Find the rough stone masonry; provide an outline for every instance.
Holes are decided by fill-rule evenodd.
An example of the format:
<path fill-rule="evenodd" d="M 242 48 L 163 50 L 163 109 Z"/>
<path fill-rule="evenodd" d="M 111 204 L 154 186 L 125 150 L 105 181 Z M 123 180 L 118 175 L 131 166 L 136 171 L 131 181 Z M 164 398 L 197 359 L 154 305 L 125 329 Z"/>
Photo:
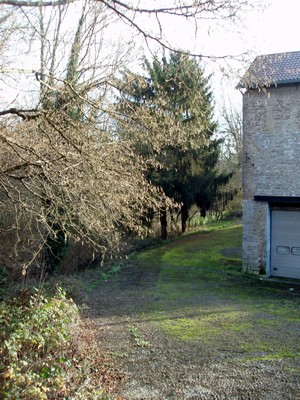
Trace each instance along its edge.
<path fill-rule="evenodd" d="M 300 197 L 300 83 L 291 83 L 275 85 L 263 89 L 247 89 L 243 96 L 243 137 L 244 142 L 243 153 L 243 180 L 244 198 L 243 205 L 244 209 L 243 216 L 244 229 L 243 236 L 243 270 L 255 273 L 264 273 L 268 262 L 269 243 L 270 209 L 268 201 L 258 201 L 254 199 L 259 196 L 294 197 Z"/>

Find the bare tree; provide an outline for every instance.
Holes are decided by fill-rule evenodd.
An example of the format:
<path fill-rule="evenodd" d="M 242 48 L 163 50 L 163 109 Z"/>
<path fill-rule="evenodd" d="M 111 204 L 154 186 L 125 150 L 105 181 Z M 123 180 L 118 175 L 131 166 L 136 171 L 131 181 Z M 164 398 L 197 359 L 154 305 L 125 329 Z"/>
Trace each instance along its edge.
<path fill-rule="evenodd" d="M 123 47 L 118 43 L 115 47 L 108 40 L 110 24 L 121 20 L 148 42 L 154 42 L 166 48 L 171 48 L 164 34 L 163 26 L 165 16 L 192 19 L 196 24 L 204 18 L 233 18 L 246 2 L 234 0 L 229 1 L 213 0 L 191 2 L 175 1 L 172 6 L 154 8 L 113 0 L 100 0 L 93 2 L 37 2 L 0 1 L 0 5 L 6 13 L 0 25 L 6 32 L 12 21 L 22 22 L 22 30 L 14 31 L 7 35 L 2 48 L 14 38 L 16 45 L 14 51 L 7 50 L 12 63 L 1 70 L 4 83 L 14 82 L 16 97 L 0 111 L 1 122 L 0 131 L 1 154 L 0 167 L 0 214 L 7 217 L 1 225 L 2 233 L 13 232 L 17 252 L 13 262 L 22 264 L 24 271 L 33 263 L 42 264 L 41 250 L 47 246 L 53 250 L 47 241 L 49 237 L 55 241 L 72 239 L 89 242 L 103 252 L 109 248 L 116 249 L 122 235 L 129 231 L 145 235 L 145 217 L 149 208 L 156 209 L 171 203 L 159 189 L 150 185 L 144 175 L 149 160 L 139 157 L 133 149 L 137 140 L 151 140 L 151 145 L 157 152 L 172 140 L 172 133 L 163 129 L 150 138 L 145 136 L 144 130 L 137 130 L 133 120 L 122 121 L 118 128 L 114 121 L 117 117 L 113 101 L 113 91 L 117 73 L 127 62 L 132 42 Z M 20 73 L 27 75 L 28 91 L 24 99 L 17 91 L 21 84 Z M 156 34 L 144 25 L 143 15 L 154 18 Z M 148 125 L 150 109 L 138 118 Z M 127 130 L 126 140 L 120 140 L 118 129 Z M 17 64 L 26 60 L 26 70 Z M 180 132 L 176 130 L 180 141 Z"/>
<path fill-rule="evenodd" d="M 142 2 L 138 1 L 100 0 L 94 0 L 99 3 L 108 11 L 112 12 L 120 21 L 124 23 L 138 35 L 142 36 L 148 44 L 155 43 L 169 50 L 175 50 L 178 46 L 171 44 L 169 39 L 165 34 L 165 29 L 170 23 L 170 16 L 174 25 L 185 21 L 191 21 L 194 25 L 196 35 L 202 21 L 231 20 L 238 20 L 241 11 L 248 9 L 252 2 L 245 0 L 174 0 L 172 5 L 162 0 L 156 6 L 150 5 L 146 0 Z M 14 7 L 33 8 L 49 8 L 58 7 L 74 3 L 78 0 L 41 1 L 43 2 L 20 0 L 0 0 L 0 4 Z M 206 57 L 211 57 L 211 54 L 196 54 L 197 56 Z M 233 56 L 227 54 L 222 57 L 226 57 Z"/>
<path fill-rule="evenodd" d="M 221 133 L 224 140 L 223 149 L 223 155 L 231 166 L 235 169 L 241 169 L 242 165 L 242 144 L 243 140 L 242 133 L 242 113 L 238 110 L 232 106 L 228 108 L 224 107 L 222 111 L 222 117 L 223 121 Z"/>
<path fill-rule="evenodd" d="M 135 155 L 129 143 L 121 143 L 114 136 L 108 111 L 108 97 L 109 81 L 128 50 L 120 50 L 113 56 L 106 54 L 100 37 L 108 22 L 101 5 L 84 3 L 72 36 L 66 42 L 66 32 L 63 25 L 67 6 L 58 7 L 47 12 L 42 9 L 23 14 L 28 23 L 28 29 L 32 34 L 31 47 L 36 40 L 40 42 L 40 65 L 35 74 L 36 91 L 33 95 L 31 108 L 11 107 L 1 110 L 2 124 L 0 134 L 2 153 L 0 171 L 1 203 L 1 214 L 11 212 L 11 226 L 5 225 L 5 229 L 15 230 L 15 241 L 24 247 L 21 231 L 34 238 L 34 245 L 28 247 L 29 251 L 24 263 L 25 270 L 32 262 L 40 261 L 40 250 L 49 245 L 49 236 L 53 242 L 71 237 L 75 240 L 84 240 L 104 251 L 109 248 L 117 248 L 120 236 L 129 230 L 140 234 L 144 232 L 141 220 L 147 207 L 153 207 L 163 196 L 144 179 L 144 165 Z M 70 51 L 66 58 L 62 52 L 66 47 Z M 58 259 L 60 254 L 54 254 Z"/>
<path fill-rule="evenodd" d="M 230 104 L 228 108 L 224 107 L 222 111 L 222 117 L 220 133 L 222 137 L 223 141 L 221 156 L 219 164 L 220 169 L 232 175 L 227 185 L 223 189 L 221 207 L 223 212 L 228 207 L 236 211 L 241 212 L 242 206 L 242 148 L 243 144 L 242 117 L 242 113 L 235 107 Z"/>

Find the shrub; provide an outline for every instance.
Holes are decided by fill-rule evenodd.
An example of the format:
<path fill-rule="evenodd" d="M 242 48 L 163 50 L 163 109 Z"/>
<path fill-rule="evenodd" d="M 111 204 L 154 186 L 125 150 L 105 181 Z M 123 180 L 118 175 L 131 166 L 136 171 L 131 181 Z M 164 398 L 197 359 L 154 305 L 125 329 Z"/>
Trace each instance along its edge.
<path fill-rule="evenodd" d="M 72 352 L 70 344 L 70 332 L 72 327 L 78 319 L 78 311 L 76 306 L 71 300 L 67 300 L 63 292 L 60 288 L 53 297 L 47 296 L 38 291 L 33 294 L 24 291 L 16 298 L 0 303 L 0 357 L 1 361 L 0 398 L 7 399 L 37 400 L 66 398 L 67 389 L 66 385 L 68 368 L 72 362 Z"/>

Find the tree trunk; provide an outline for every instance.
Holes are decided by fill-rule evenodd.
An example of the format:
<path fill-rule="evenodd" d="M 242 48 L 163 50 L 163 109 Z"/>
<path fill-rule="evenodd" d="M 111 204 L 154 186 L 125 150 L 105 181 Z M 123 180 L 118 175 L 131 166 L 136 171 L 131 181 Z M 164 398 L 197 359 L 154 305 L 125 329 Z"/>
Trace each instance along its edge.
<path fill-rule="evenodd" d="M 163 207 L 160 212 L 160 216 L 161 230 L 161 238 L 162 240 L 166 240 L 167 238 L 167 212 L 166 207 Z"/>
<path fill-rule="evenodd" d="M 181 219 L 182 229 L 182 233 L 184 233 L 186 232 L 188 217 L 189 217 L 188 208 L 186 205 L 187 204 L 183 204 L 181 208 Z"/>

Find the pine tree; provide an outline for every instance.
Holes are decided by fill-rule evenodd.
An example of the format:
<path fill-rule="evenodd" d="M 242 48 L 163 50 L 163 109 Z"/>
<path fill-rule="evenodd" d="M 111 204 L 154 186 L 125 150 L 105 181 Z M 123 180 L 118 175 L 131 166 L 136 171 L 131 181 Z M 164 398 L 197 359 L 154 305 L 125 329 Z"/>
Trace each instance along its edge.
<path fill-rule="evenodd" d="M 119 108 L 124 117 L 135 119 L 135 129 L 124 133 L 124 138 L 129 134 L 132 138 L 136 133 L 136 150 L 139 155 L 155 161 L 148 170 L 148 179 L 156 185 L 162 188 L 166 195 L 181 204 L 182 233 L 186 231 L 190 208 L 196 203 L 203 216 L 212 205 L 219 186 L 227 182 L 227 175 L 218 175 L 215 169 L 219 154 L 219 147 L 220 141 L 213 137 L 217 126 L 213 119 L 213 99 L 209 84 L 209 79 L 205 77 L 203 69 L 194 58 L 182 54 L 178 52 L 171 52 L 168 58 L 164 56 L 161 61 L 155 59 L 152 63 L 145 59 L 144 66 L 146 76 L 139 76 L 127 71 L 120 86 L 122 97 Z M 166 238 L 167 233 L 166 220 L 166 209 L 162 209 L 160 218 L 162 229 L 162 238 Z M 142 137 L 139 132 L 144 132 Z"/>

